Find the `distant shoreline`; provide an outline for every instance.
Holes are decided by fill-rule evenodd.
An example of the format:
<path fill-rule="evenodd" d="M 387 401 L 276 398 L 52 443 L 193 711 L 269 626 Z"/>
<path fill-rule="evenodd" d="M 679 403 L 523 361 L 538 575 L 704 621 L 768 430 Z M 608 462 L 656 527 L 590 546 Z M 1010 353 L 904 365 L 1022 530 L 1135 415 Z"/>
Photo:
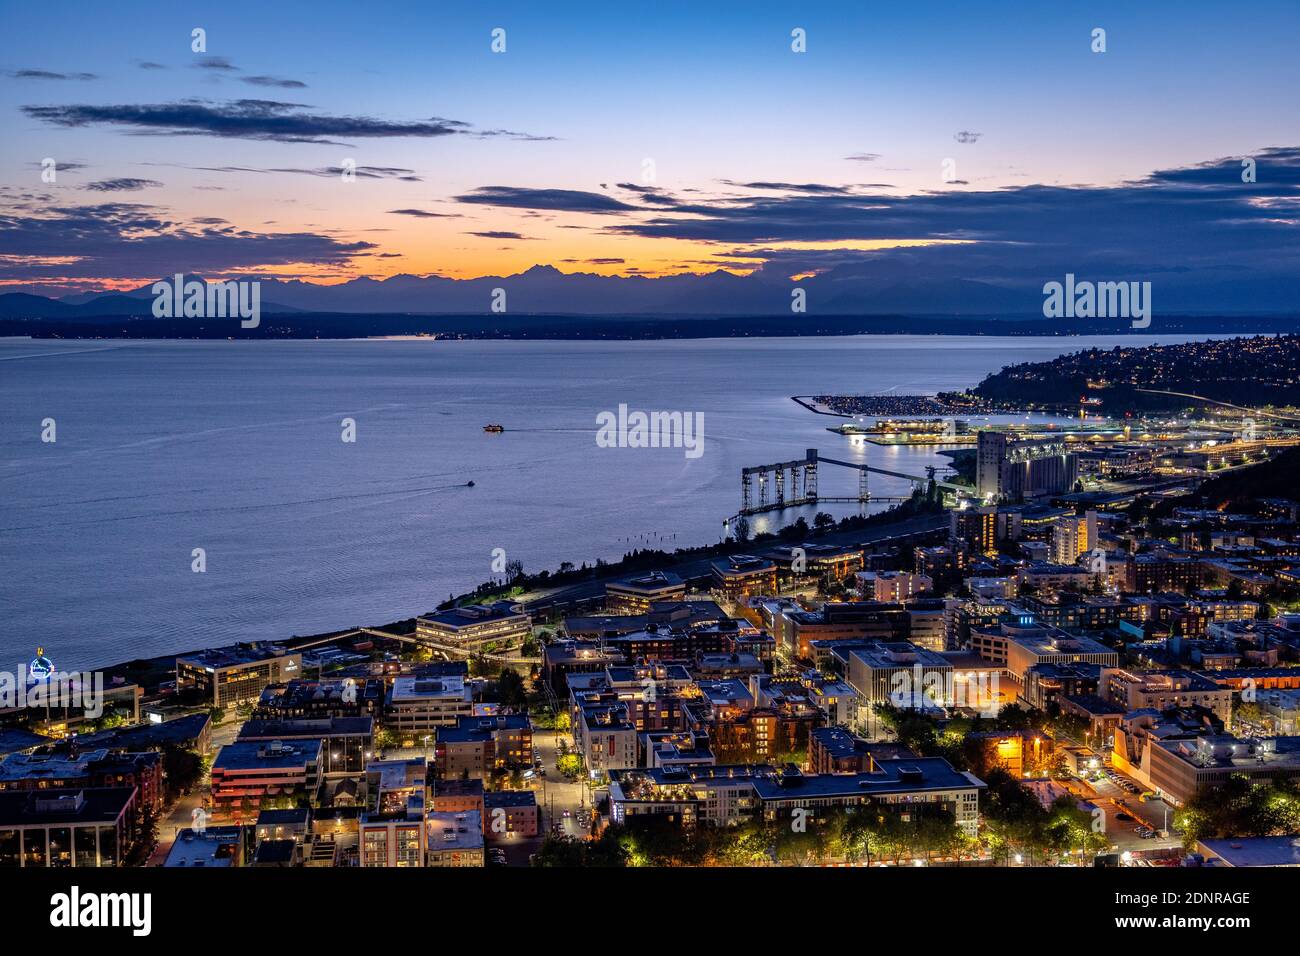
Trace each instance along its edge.
<path fill-rule="evenodd" d="M 914 335 L 1017 337 L 1131 336 L 1139 341 L 1157 335 L 1240 335 L 1294 332 L 1300 325 L 1300 316 L 1158 316 L 1147 329 L 1134 329 L 1126 322 L 1111 320 L 1074 320 L 1068 323 L 1040 318 L 921 316 L 735 316 L 679 317 L 651 316 L 611 317 L 540 314 L 440 315 L 325 313 L 264 314 L 257 328 L 245 329 L 234 319 L 155 319 L 151 317 L 109 316 L 66 318 L 0 318 L 0 337 L 89 340 L 122 339 L 237 340 L 298 339 L 565 340 L 618 341 L 720 338 Z"/>

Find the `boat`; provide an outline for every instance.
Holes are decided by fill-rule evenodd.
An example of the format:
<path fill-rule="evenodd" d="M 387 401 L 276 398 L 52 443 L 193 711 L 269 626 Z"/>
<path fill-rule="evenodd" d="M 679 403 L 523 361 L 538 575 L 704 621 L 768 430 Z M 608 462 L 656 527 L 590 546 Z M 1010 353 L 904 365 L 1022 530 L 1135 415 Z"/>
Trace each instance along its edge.
<path fill-rule="evenodd" d="M 499 433 L 504 432 L 504 427 L 499 424 L 488 424 L 483 426 L 484 432 L 493 433 Z"/>
<path fill-rule="evenodd" d="M 473 480 L 469 480 L 466 484 L 467 487 L 473 487 L 475 486 L 475 482 Z"/>

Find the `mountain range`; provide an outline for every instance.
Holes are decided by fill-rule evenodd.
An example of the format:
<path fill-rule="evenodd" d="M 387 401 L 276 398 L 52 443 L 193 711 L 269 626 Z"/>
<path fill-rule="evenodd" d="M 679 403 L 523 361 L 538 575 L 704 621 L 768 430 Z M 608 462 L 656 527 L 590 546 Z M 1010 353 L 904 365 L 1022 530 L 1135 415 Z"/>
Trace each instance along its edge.
<path fill-rule="evenodd" d="M 915 282 L 835 271 L 795 281 L 761 272 L 746 277 L 725 271 L 657 277 L 565 273 L 549 265 L 537 265 L 520 274 L 466 279 L 401 274 L 381 279 L 362 277 L 332 286 L 298 280 L 260 279 L 263 314 L 295 312 L 436 315 L 492 314 L 495 290 L 504 289 L 507 313 L 600 316 L 798 316 L 791 308 L 793 288 L 805 290 L 807 313 L 815 315 L 870 315 L 895 314 L 1029 318 L 1041 317 L 1042 294 L 1037 286 L 1012 287 L 967 279 L 918 278 Z M 1212 280 L 1157 288 L 1156 314 L 1276 314 L 1294 311 L 1286 306 L 1300 301 L 1300 283 L 1277 279 L 1254 285 L 1243 297 L 1240 280 L 1232 280 L 1232 296 Z M 151 283 L 126 292 L 81 293 L 57 299 L 17 292 L 0 294 L 0 318 L 78 320 L 151 317 Z"/>

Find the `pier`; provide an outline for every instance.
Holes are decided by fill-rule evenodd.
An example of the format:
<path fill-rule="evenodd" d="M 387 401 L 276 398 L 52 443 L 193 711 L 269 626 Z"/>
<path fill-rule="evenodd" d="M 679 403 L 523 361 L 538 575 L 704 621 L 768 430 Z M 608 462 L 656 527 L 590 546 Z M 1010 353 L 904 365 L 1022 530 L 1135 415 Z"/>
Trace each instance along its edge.
<path fill-rule="evenodd" d="M 817 449 L 806 449 L 805 458 L 743 468 L 741 478 L 741 506 L 738 516 L 748 516 L 781 509 L 827 502 L 857 503 L 864 508 L 872 501 L 905 501 L 904 497 L 871 497 L 869 485 L 869 474 L 874 473 L 908 480 L 924 489 L 931 480 L 940 488 L 958 495 L 970 495 L 970 489 L 934 477 L 935 468 L 929 467 L 925 477 L 878 468 L 862 463 L 821 457 Z M 855 469 L 858 473 L 858 493 L 856 497 L 822 497 L 818 495 L 817 480 L 819 464 Z"/>

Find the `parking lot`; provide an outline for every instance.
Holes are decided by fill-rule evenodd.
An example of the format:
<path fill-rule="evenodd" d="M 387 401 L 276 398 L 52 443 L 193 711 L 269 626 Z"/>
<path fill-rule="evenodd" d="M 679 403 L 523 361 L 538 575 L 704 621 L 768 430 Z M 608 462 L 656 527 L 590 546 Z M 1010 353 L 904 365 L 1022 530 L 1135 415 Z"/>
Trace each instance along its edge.
<path fill-rule="evenodd" d="M 1094 793 L 1093 801 L 1106 811 L 1107 831 L 1120 851 L 1138 852 L 1158 850 L 1180 846 L 1179 834 L 1172 832 L 1174 807 L 1154 795 L 1142 800 L 1142 794 L 1151 792 L 1121 772 L 1107 766 L 1100 779 L 1087 781 L 1084 785 Z"/>

